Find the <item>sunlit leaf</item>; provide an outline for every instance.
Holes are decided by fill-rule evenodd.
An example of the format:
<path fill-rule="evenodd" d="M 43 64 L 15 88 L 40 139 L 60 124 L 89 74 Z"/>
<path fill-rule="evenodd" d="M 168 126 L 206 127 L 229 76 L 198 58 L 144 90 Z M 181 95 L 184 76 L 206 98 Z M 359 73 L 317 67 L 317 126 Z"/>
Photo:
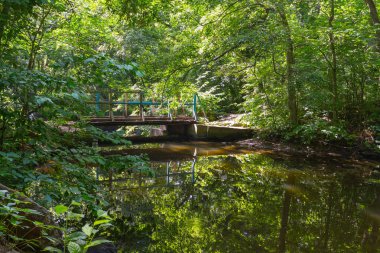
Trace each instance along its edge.
<path fill-rule="evenodd" d="M 64 213 L 68 211 L 68 207 L 63 205 L 58 205 L 54 207 L 54 211 L 57 212 L 55 213 L 59 215 Z"/>

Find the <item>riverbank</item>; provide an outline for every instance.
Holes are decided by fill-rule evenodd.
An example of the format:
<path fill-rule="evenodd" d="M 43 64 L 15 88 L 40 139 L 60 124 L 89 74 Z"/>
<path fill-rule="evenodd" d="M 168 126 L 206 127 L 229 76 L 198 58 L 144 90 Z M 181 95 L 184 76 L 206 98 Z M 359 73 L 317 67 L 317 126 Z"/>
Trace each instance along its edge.
<path fill-rule="evenodd" d="M 369 160 L 380 161 L 380 133 L 370 129 L 370 128 L 354 132 L 349 132 L 342 128 L 330 125 L 326 122 L 320 123 L 319 124 L 290 127 L 282 129 L 255 129 L 255 133 L 253 137 L 242 141 L 237 141 L 240 145 L 254 149 L 269 150 L 291 154 L 296 154 L 303 155 L 307 157 L 315 156 L 324 157 L 337 157 L 361 160 Z M 250 123 L 246 119 L 248 115 L 244 114 L 229 114 L 215 121 L 206 124 L 214 126 L 237 127 L 242 127 L 251 128 Z"/>
<path fill-rule="evenodd" d="M 307 157 L 315 157 L 338 158 L 344 158 L 358 160 L 363 160 L 380 161 L 380 152 L 372 148 L 368 148 L 361 146 L 345 146 L 334 144 L 329 143 L 325 143 L 313 144 L 309 145 L 297 143 L 292 143 L 286 142 L 282 140 L 267 140 L 258 137 L 239 141 L 237 142 L 238 144 L 252 149 L 263 150 L 268 150 L 276 152 L 281 152 L 289 154 L 300 155 Z"/>

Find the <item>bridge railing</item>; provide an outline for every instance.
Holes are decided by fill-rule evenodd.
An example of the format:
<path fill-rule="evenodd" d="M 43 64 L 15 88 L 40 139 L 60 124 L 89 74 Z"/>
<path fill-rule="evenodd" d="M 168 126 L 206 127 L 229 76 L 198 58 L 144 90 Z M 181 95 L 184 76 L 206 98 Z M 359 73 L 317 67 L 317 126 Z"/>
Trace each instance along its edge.
<path fill-rule="evenodd" d="M 89 117 L 101 120 L 101 119 L 113 121 L 118 120 L 136 120 L 145 121 L 146 118 L 152 118 L 152 117 L 170 120 L 177 118 L 192 118 L 196 121 L 198 120 L 197 109 L 197 102 L 199 99 L 195 93 L 191 102 L 174 102 L 169 100 L 165 101 L 145 100 L 143 91 L 123 91 L 107 90 L 105 91 L 99 91 L 91 92 L 91 100 L 86 102 L 94 107 L 96 115 Z M 176 111 L 171 107 L 176 103 L 183 114 L 181 115 L 177 115 Z M 185 112 L 193 114 L 190 116 L 183 116 Z M 159 115 L 154 115 L 155 111 L 159 113 Z M 147 109 L 151 109 L 149 113 L 146 112 Z"/>

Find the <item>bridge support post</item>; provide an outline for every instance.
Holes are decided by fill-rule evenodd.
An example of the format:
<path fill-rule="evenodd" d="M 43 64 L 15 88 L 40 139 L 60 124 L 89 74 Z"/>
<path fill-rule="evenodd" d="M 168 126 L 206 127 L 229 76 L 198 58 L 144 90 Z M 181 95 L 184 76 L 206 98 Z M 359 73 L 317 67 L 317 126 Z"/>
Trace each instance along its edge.
<path fill-rule="evenodd" d="M 188 137 L 189 127 L 192 125 L 186 124 L 177 124 L 173 125 L 167 125 L 166 127 L 167 135 L 170 136 L 177 136 L 181 138 L 186 138 Z"/>

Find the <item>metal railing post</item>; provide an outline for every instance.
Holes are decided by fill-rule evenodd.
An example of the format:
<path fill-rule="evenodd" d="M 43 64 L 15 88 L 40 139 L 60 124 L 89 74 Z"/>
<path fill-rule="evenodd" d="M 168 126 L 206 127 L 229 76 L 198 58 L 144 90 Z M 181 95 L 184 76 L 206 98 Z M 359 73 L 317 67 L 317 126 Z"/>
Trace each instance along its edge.
<path fill-rule="evenodd" d="M 98 91 L 96 94 L 96 112 L 99 112 L 100 110 L 100 94 Z"/>
<path fill-rule="evenodd" d="M 128 97 L 127 93 L 124 93 L 124 117 L 127 118 L 128 116 L 128 103 L 127 105 L 128 101 Z"/>
<path fill-rule="evenodd" d="M 198 120 L 197 113 L 197 108 L 196 103 L 197 105 L 197 96 L 198 95 L 194 94 L 193 103 L 193 116 L 196 122 Z"/>
<path fill-rule="evenodd" d="M 141 120 L 144 121 L 143 108 L 143 92 L 140 92 L 139 95 L 139 112 Z"/>
<path fill-rule="evenodd" d="M 113 110 L 113 105 L 112 96 L 112 92 L 110 89 L 109 94 L 109 114 L 111 121 L 114 121 Z"/>

